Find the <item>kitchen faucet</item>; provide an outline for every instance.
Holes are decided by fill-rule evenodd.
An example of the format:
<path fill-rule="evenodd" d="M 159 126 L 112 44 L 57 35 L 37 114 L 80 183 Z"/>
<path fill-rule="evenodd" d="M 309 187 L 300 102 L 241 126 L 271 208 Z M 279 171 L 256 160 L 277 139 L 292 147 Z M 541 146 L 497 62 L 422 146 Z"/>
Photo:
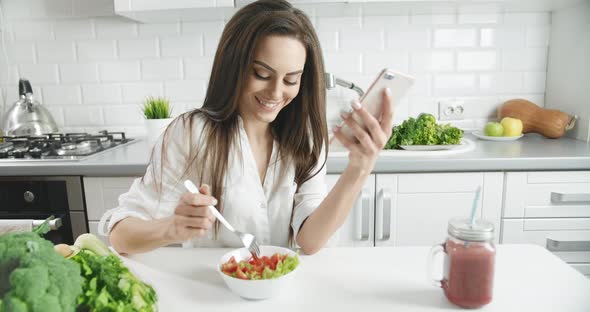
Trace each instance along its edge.
<path fill-rule="evenodd" d="M 325 73 L 326 87 L 329 90 L 335 88 L 337 84 L 338 85 L 356 91 L 359 95 L 359 97 L 363 97 L 364 91 L 359 87 L 353 83 L 336 77 L 334 74 L 329 73 Z"/>

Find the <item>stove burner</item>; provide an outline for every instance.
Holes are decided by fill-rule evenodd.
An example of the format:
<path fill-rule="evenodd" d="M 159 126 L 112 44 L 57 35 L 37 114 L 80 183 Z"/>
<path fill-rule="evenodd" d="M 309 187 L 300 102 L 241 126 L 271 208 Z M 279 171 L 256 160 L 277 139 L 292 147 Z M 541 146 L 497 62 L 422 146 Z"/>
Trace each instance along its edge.
<path fill-rule="evenodd" d="M 96 134 L 82 133 L 50 133 L 34 136 L 8 136 L 0 137 L 0 160 L 37 160 L 41 159 L 46 160 L 78 160 L 103 151 L 112 148 L 131 142 L 134 139 L 127 139 L 124 132 L 110 132 L 104 129 Z"/>

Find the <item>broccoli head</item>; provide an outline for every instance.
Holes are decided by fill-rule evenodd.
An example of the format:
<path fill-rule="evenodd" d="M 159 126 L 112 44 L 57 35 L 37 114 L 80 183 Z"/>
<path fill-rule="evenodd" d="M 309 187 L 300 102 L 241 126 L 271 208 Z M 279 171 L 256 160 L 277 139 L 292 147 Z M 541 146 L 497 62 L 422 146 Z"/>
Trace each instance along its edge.
<path fill-rule="evenodd" d="M 80 269 L 77 263 L 65 259 L 55 251 L 52 243 L 44 239 L 37 234 L 32 232 L 10 233 L 0 236 L 0 312 L 41 311 L 45 312 L 60 311 L 75 311 L 76 305 L 76 298 L 81 294 L 83 280 L 80 274 Z"/>
<path fill-rule="evenodd" d="M 436 123 L 436 119 L 432 114 L 422 113 L 416 118 L 411 117 L 403 121 L 401 125 L 394 127 L 390 138 L 384 148 L 387 149 L 399 149 L 401 145 L 436 145 L 459 144 L 463 136 L 463 130 L 459 129 L 448 124 L 442 125 Z"/>

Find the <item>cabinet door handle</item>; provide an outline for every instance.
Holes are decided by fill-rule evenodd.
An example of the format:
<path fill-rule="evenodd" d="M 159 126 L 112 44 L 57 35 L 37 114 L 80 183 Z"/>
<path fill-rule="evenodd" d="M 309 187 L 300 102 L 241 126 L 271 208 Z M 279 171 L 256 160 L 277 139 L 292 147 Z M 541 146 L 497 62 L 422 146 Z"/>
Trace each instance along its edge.
<path fill-rule="evenodd" d="M 551 202 L 556 203 L 560 203 L 581 202 L 590 202 L 590 193 L 565 193 L 551 192 Z"/>
<path fill-rule="evenodd" d="M 363 189 L 360 197 L 357 201 L 355 205 L 355 209 L 357 212 L 357 216 L 355 224 L 356 234 L 356 239 L 362 241 L 368 241 L 369 237 L 369 233 L 370 221 L 369 219 L 370 215 L 370 200 L 369 195 L 367 191 Z"/>
<path fill-rule="evenodd" d="M 385 241 L 390 239 L 391 215 L 392 204 L 391 197 L 391 193 L 388 188 L 384 188 L 380 190 L 378 196 L 376 210 L 376 227 L 375 231 L 376 235 L 376 239 Z"/>
<path fill-rule="evenodd" d="M 546 247 L 549 251 L 556 252 L 586 252 L 590 251 L 590 241 L 561 241 L 553 240 L 548 238 L 546 241 Z"/>
<path fill-rule="evenodd" d="M 369 192 L 363 189 L 362 196 L 363 220 L 363 232 L 362 239 L 363 241 L 367 241 L 369 240 L 369 236 L 370 224 L 372 220 L 370 218 L 371 213 L 370 215 L 371 204 L 370 199 Z"/>

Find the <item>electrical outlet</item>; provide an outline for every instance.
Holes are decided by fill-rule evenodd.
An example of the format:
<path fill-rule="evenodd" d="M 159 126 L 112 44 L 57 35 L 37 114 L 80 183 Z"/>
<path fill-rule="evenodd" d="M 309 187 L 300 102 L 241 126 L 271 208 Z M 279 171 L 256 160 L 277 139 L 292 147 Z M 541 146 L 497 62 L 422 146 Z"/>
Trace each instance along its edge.
<path fill-rule="evenodd" d="M 443 121 L 446 120 L 460 120 L 464 119 L 465 109 L 463 101 L 451 99 L 447 99 L 443 100 L 439 100 L 438 104 L 439 112 L 439 120 Z"/>

